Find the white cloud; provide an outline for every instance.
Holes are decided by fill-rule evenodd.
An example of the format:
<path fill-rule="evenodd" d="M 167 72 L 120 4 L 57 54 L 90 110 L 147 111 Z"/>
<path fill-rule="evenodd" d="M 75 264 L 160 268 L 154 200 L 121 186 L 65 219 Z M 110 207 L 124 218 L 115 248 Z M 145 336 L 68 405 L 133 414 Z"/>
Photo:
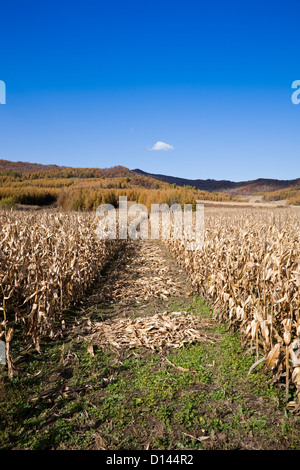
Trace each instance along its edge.
<path fill-rule="evenodd" d="M 174 150 L 174 148 L 173 146 L 161 141 L 159 141 L 155 143 L 153 147 L 148 150 L 154 151 L 152 150 L 161 150 L 165 151 Z"/>

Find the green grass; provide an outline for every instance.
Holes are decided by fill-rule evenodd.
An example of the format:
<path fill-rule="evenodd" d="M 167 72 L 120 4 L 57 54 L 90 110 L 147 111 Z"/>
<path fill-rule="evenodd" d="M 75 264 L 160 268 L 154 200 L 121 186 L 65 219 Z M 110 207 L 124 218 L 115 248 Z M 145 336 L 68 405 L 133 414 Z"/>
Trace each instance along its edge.
<path fill-rule="evenodd" d="M 11 209 L 15 207 L 15 202 L 13 198 L 11 197 L 2 197 L 0 200 L 0 209 Z"/>
<path fill-rule="evenodd" d="M 242 351 L 238 334 L 228 330 L 225 325 L 217 325 L 208 331 L 220 334 L 220 340 L 213 344 L 208 342 L 188 345 L 176 351 L 152 352 L 140 350 L 116 352 L 96 349 L 94 358 L 87 351 L 88 342 L 67 337 L 64 342 L 46 342 L 42 345 L 43 355 L 31 354 L 22 364 L 22 371 L 9 381 L 3 370 L 0 383 L 1 410 L 0 415 L 0 447 L 6 449 L 84 449 L 95 448 L 96 439 L 100 436 L 107 449 L 228 449 L 261 448 L 271 449 L 300 448 L 299 419 L 284 411 L 284 398 L 281 388 L 270 386 L 271 376 L 264 371 L 262 364 L 249 377 L 248 372 L 255 359 Z M 188 310 L 206 318 L 210 317 L 210 309 L 201 298 L 195 297 Z M 174 300 L 172 310 L 183 309 L 183 302 Z M 168 363 L 166 358 L 176 366 L 197 372 L 182 372 Z M 210 438 L 202 442 L 202 436 Z"/>

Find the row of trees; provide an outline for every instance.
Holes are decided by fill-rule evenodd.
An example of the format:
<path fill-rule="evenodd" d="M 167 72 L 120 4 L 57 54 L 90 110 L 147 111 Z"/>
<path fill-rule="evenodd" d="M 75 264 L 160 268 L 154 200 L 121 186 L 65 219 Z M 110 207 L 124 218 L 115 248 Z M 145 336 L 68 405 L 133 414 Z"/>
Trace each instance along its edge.
<path fill-rule="evenodd" d="M 262 198 L 266 201 L 277 201 L 286 200 L 291 204 L 300 205 L 300 187 L 296 188 L 290 188 L 274 191 L 268 193 L 264 193 Z"/>
<path fill-rule="evenodd" d="M 158 203 L 167 203 L 169 206 L 175 203 L 184 204 L 196 204 L 197 196 L 194 191 L 186 190 L 182 188 L 165 190 L 166 189 L 144 189 L 132 188 L 130 189 L 125 189 L 75 190 L 65 191 L 61 192 L 58 198 L 58 206 L 67 210 L 95 210 L 101 204 L 111 204 L 117 208 L 120 195 L 121 196 L 126 196 L 128 201 L 137 202 L 143 204 L 150 210 L 151 204 Z"/>
<path fill-rule="evenodd" d="M 229 196 L 216 193 L 208 193 L 204 191 L 179 187 L 173 188 L 174 187 L 154 189 L 149 189 L 141 187 L 123 188 L 77 188 L 73 186 L 61 188 L 45 188 L 29 187 L 19 188 L 9 187 L 0 189 L 0 205 L 9 200 L 11 205 L 15 204 L 44 206 L 51 205 L 67 210 L 94 210 L 101 204 L 108 203 L 117 208 L 119 196 L 127 196 L 128 201 L 134 201 L 145 205 L 150 210 L 151 204 L 160 203 L 166 203 L 170 205 L 177 203 L 182 205 L 187 204 L 191 204 L 195 205 L 198 199 L 217 200 L 230 200 Z"/>
<path fill-rule="evenodd" d="M 216 200 L 223 201 L 229 200 L 233 197 L 226 194 L 196 190 L 193 186 L 180 187 L 145 176 L 132 173 L 123 175 L 128 170 L 121 167 L 116 167 L 106 170 L 101 170 L 105 176 L 99 177 L 78 177 L 83 174 L 80 169 L 74 169 L 74 175 L 69 178 L 63 178 L 62 173 L 67 170 L 59 170 L 60 177 L 45 177 L 45 173 L 40 172 L 33 174 L 40 176 L 32 179 L 27 177 L 27 173 L 19 175 L 16 171 L 9 174 L 0 173 L 0 206 L 8 205 L 11 207 L 16 204 L 45 206 L 52 205 L 67 210 L 94 210 L 101 204 L 108 203 L 117 207 L 120 195 L 127 196 L 128 201 L 134 201 L 146 205 L 149 211 L 152 203 L 166 203 L 170 205 L 177 203 L 182 205 L 187 204 L 195 204 L 198 199 Z M 52 174 L 49 169 L 48 176 Z"/>

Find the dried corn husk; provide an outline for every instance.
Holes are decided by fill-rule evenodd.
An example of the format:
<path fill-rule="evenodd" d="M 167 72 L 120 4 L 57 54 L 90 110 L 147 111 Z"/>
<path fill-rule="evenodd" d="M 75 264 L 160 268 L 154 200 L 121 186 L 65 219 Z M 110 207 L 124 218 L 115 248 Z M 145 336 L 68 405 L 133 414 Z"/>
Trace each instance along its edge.
<path fill-rule="evenodd" d="M 110 320 L 94 324 L 92 333 L 88 338 L 91 342 L 99 347 L 104 349 L 108 346 L 112 346 L 118 349 L 125 348 L 130 348 L 143 347 L 151 349 L 173 348 L 177 349 L 188 343 L 194 343 L 198 341 L 207 341 L 212 342 L 216 341 L 217 336 L 209 335 L 203 333 L 203 328 L 204 324 L 200 317 L 183 312 L 175 312 L 169 313 L 165 312 L 148 317 L 125 318 Z"/>

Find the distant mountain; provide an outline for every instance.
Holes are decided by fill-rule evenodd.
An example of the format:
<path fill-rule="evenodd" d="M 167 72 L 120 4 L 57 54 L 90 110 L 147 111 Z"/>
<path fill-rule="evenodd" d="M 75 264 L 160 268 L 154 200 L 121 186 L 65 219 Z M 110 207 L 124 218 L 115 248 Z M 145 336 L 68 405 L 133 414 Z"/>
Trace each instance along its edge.
<path fill-rule="evenodd" d="M 255 192 L 264 192 L 296 187 L 300 187 L 300 178 L 292 180 L 262 179 L 264 178 L 253 180 L 238 182 L 233 182 L 229 180 L 219 180 L 209 179 L 205 180 L 199 179 L 188 179 L 158 174 L 147 173 L 139 169 L 134 169 L 133 172 L 139 175 L 147 176 L 155 179 L 179 186 L 189 186 L 196 187 L 196 189 L 203 190 L 210 192 L 214 192 L 216 191 L 243 194 L 251 194 Z"/>

